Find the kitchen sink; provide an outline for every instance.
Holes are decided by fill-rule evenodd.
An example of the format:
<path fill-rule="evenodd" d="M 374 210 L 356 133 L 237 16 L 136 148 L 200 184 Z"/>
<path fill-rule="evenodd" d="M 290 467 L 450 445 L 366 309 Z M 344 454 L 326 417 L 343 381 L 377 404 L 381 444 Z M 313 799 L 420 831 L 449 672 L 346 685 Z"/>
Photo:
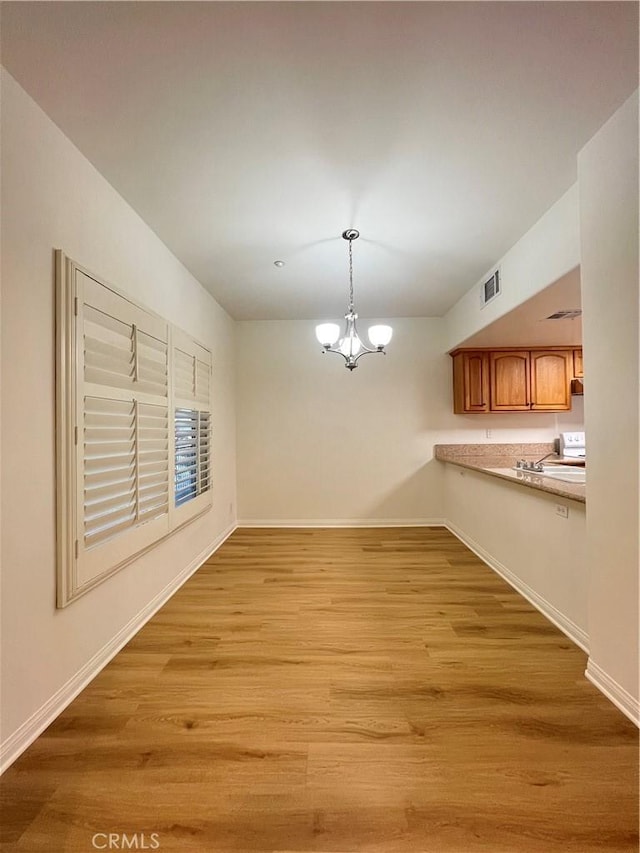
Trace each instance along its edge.
<path fill-rule="evenodd" d="M 528 474 L 536 476 L 547 477 L 569 483 L 582 484 L 586 483 L 586 469 L 583 467 L 575 467 L 563 465 L 544 464 L 542 472 L 530 471 L 514 468 L 524 474 Z"/>
<path fill-rule="evenodd" d="M 586 482 L 586 468 L 582 467 L 573 467 L 561 465 L 543 465 L 543 476 L 551 477 L 565 482 L 582 484 Z"/>

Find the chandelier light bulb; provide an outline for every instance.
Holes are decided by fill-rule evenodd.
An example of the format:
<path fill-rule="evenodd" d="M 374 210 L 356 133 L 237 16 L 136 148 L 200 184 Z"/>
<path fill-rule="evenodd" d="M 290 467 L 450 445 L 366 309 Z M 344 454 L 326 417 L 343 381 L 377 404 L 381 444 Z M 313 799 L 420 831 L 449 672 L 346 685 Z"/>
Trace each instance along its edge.
<path fill-rule="evenodd" d="M 358 337 L 353 336 L 343 337 L 340 343 L 339 348 L 341 352 L 345 357 L 356 356 L 360 351 L 362 347 L 362 343 Z"/>
<path fill-rule="evenodd" d="M 388 344 L 391 340 L 393 331 L 391 326 L 386 325 L 375 325 L 368 328 L 368 336 L 372 345 L 377 348 L 382 348 Z"/>
<path fill-rule="evenodd" d="M 316 326 L 316 337 L 323 347 L 329 347 L 336 343 L 340 335 L 340 328 L 338 324 L 332 323 L 324 323 Z"/>

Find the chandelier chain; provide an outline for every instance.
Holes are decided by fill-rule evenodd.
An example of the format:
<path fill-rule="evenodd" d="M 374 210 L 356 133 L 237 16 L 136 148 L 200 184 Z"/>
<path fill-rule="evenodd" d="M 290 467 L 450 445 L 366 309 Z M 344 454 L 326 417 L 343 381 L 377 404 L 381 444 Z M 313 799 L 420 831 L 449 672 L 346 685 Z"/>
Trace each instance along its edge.
<path fill-rule="evenodd" d="M 350 284 L 349 295 L 349 310 L 353 312 L 354 306 L 354 299 L 353 276 L 353 265 L 352 248 L 353 238 L 349 238 L 349 280 Z"/>

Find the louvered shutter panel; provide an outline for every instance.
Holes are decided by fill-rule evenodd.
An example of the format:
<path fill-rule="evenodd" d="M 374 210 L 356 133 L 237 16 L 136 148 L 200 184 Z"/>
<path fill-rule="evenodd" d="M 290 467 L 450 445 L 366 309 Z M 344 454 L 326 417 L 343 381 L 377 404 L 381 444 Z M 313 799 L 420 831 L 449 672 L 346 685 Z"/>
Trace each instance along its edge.
<path fill-rule="evenodd" d="M 174 347 L 174 392 L 176 399 L 184 401 L 190 401 L 194 399 L 195 393 L 194 357 L 185 352 L 178 347 Z"/>
<path fill-rule="evenodd" d="M 86 382 L 106 387 L 131 389 L 134 376 L 134 325 L 117 319 L 89 304 L 84 305 L 84 377 Z"/>
<path fill-rule="evenodd" d="M 89 547 L 135 524 L 136 518 L 136 485 L 135 402 L 86 397 L 84 407 L 85 415 L 84 438 L 84 542 Z"/>
<path fill-rule="evenodd" d="M 183 332 L 174 328 L 172 331 L 175 465 L 173 486 L 172 523 L 178 525 L 211 506 L 211 418 L 210 406 L 211 384 L 211 353 Z"/>
<path fill-rule="evenodd" d="M 210 413 L 187 409 L 176 409 L 175 414 L 175 505 L 178 507 L 208 490 L 210 486 Z"/>
<path fill-rule="evenodd" d="M 142 403 L 138 403 L 138 426 L 137 437 L 139 450 L 138 459 L 138 519 L 147 521 L 168 513 L 169 487 L 169 464 L 168 407 Z"/>
<path fill-rule="evenodd" d="M 210 377 L 211 371 L 210 364 L 205 362 L 197 358 L 195 360 L 195 401 L 207 410 L 209 409 L 210 399 Z"/>
<path fill-rule="evenodd" d="M 76 271 L 76 290 L 81 308 L 78 319 L 81 372 L 77 398 L 78 420 L 81 430 L 78 442 L 78 515 L 82 522 L 78 528 L 78 582 L 88 584 L 108 574 L 168 532 L 169 477 L 168 336 L 168 324 L 83 273 Z"/>
<path fill-rule="evenodd" d="M 136 353 L 137 357 L 136 386 L 137 391 L 158 396 L 164 398 L 168 398 L 168 366 L 167 361 L 168 347 L 166 341 L 161 341 L 143 331 L 136 329 Z"/>
<path fill-rule="evenodd" d="M 198 413 L 194 410 L 179 408 L 175 410 L 175 504 L 177 508 L 198 495 Z"/>
<path fill-rule="evenodd" d="M 210 470 L 210 449 L 211 445 L 210 426 L 211 416 L 209 412 L 199 412 L 199 485 L 200 493 L 208 491 L 211 485 Z"/>

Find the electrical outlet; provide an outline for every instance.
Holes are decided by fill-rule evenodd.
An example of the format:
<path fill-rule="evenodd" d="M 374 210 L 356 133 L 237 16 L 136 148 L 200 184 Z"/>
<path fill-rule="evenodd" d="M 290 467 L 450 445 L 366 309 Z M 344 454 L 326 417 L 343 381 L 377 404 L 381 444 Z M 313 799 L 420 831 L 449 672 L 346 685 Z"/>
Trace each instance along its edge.
<path fill-rule="evenodd" d="M 568 518 L 569 511 L 568 506 L 556 504 L 555 509 L 556 514 L 564 518 Z"/>
<path fill-rule="evenodd" d="M 492 437 L 492 430 L 490 429 L 486 429 L 486 438 L 489 439 Z"/>

